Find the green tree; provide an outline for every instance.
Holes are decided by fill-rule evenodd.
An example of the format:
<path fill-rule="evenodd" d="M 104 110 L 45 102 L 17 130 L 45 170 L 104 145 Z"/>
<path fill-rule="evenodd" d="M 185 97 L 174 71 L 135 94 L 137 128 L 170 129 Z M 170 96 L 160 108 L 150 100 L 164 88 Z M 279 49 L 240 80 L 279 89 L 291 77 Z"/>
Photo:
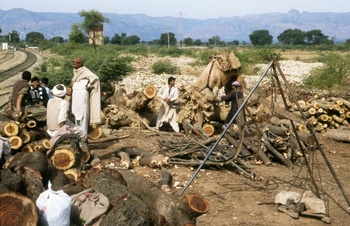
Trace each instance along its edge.
<path fill-rule="evenodd" d="M 64 38 L 60 36 L 56 36 L 52 38 L 49 40 L 56 43 L 63 43 L 64 42 Z"/>
<path fill-rule="evenodd" d="M 304 45 L 305 43 L 304 38 L 305 40 L 305 32 L 304 32 L 299 29 L 288 29 L 284 31 L 276 38 L 283 44 L 290 45 Z"/>
<path fill-rule="evenodd" d="M 86 38 L 79 24 L 76 23 L 72 25 L 71 32 L 69 35 L 69 41 L 76 43 L 80 43 L 81 44 L 86 42 Z"/>
<path fill-rule="evenodd" d="M 213 45 L 216 46 L 220 45 L 221 41 L 220 37 L 218 36 L 213 36 L 213 37 L 208 39 L 208 41 L 209 45 Z"/>
<path fill-rule="evenodd" d="M 135 45 L 140 43 L 140 38 L 136 35 L 133 35 L 126 37 L 122 39 L 122 45 Z"/>
<path fill-rule="evenodd" d="M 31 45 L 38 46 L 39 43 L 45 40 L 44 35 L 42 33 L 38 32 L 30 32 L 26 34 L 26 39 L 25 39 L 27 43 Z"/>
<path fill-rule="evenodd" d="M 122 38 L 119 34 L 116 34 L 112 37 L 111 42 L 113 44 L 121 44 Z"/>
<path fill-rule="evenodd" d="M 202 41 L 199 39 L 195 39 L 197 40 L 193 41 L 193 45 L 196 46 L 201 46 L 202 45 Z"/>
<path fill-rule="evenodd" d="M 167 46 L 176 45 L 177 41 L 175 37 L 175 34 L 171 32 L 167 33 L 163 33 L 161 34 L 159 44 L 162 46 Z"/>
<path fill-rule="evenodd" d="M 193 39 L 188 37 L 189 38 L 185 38 L 184 41 L 185 46 L 192 46 L 193 44 Z"/>
<path fill-rule="evenodd" d="M 249 38 L 252 44 L 252 45 L 257 46 L 257 45 L 259 46 L 268 45 L 272 44 L 273 36 L 269 34 L 269 31 L 267 30 L 255 30 L 251 35 L 250 33 Z"/>
<path fill-rule="evenodd" d="M 310 30 L 305 33 L 306 43 L 310 45 L 330 44 L 333 42 L 330 40 L 328 40 L 328 36 L 326 36 L 320 31 L 322 30 Z"/>
<path fill-rule="evenodd" d="M 80 16 L 85 18 L 81 25 L 82 28 L 88 36 L 92 41 L 95 50 L 96 52 L 96 39 L 101 37 L 98 37 L 96 32 L 99 26 L 106 22 L 108 23 L 109 21 L 109 19 L 105 17 L 99 12 L 95 10 L 86 11 L 84 10 L 80 12 L 79 11 Z"/>
<path fill-rule="evenodd" d="M 16 44 L 20 42 L 20 36 L 18 32 L 14 30 L 10 32 L 8 36 L 9 42 Z"/>

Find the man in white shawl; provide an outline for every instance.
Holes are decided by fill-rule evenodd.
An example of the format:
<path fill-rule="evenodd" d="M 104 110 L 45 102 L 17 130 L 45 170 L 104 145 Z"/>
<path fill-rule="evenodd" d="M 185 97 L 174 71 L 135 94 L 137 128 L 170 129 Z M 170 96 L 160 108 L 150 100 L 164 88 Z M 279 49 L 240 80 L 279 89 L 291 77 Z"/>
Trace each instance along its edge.
<path fill-rule="evenodd" d="M 59 85 L 54 86 L 51 92 L 52 92 L 53 98 L 48 100 L 47 109 L 47 132 L 51 137 L 50 143 L 53 146 L 58 138 L 64 134 L 71 133 L 77 134 L 82 139 L 80 140 L 84 141 L 88 138 L 85 132 L 82 128 L 77 126 L 72 122 L 68 119 L 69 106 L 69 102 L 64 99 L 67 91 L 66 87 L 62 84 L 57 84 Z"/>
<path fill-rule="evenodd" d="M 84 65 L 84 60 L 78 56 L 73 59 L 73 65 L 74 69 L 73 71 L 74 75 L 71 82 L 72 90 L 72 112 L 75 117 L 75 124 L 82 127 L 88 135 L 89 124 L 93 127 L 96 125 L 101 124 L 101 117 L 100 113 L 101 109 L 100 86 L 100 82 L 99 77 L 92 72 L 86 67 Z"/>
<path fill-rule="evenodd" d="M 160 130 L 158 129 L 163 125 L 163 121 L 169 123 L 175 132 L 179 132 L 179 126 L 176 120 L 176 116 L 177 116 L 176 110 L 173 105 L 173 103 L 177 100 L 178 96 L 178 89 L 175 85 L 175 83 L 176 77 L 172 76 L 168 78 L 168 84 L 164 86 L 158 91 L 157 96 L 162 100 L 162 104 L 159 110 L 159 111 L 156 124 L 156 129 Z"/>

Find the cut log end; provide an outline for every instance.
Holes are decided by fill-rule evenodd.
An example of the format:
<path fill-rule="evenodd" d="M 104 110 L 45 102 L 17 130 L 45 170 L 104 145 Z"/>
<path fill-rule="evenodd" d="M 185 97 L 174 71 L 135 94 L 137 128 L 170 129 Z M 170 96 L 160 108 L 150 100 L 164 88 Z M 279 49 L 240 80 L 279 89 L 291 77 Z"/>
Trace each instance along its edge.
<path fill-rule="evenodd" d="M 63 148 L 61 149 L 56 149 L 53 156 L 51 157 L 52 161 L 54 167 L 60 170 L 67 170 L 74 166 L 76 162 L 76 158 L 73 152 L 70 150 Z"/>
<path fill-rule="evenodd" d="M 16 193 L 10 192 L 0 193 L 0 213 L 1 225 L 17 225 L 32 226 L 36 226 L 38 221 L 38 214 L 36 206 L 34 202 L 30 199 L 26 197 Z"/>
<path fill-rule="evenodd" d="M 23 144 L 23 143 L 22 139 L 18 136 L 13 136 L 9 138 L 9 142 L 11 143 L 11 149 L 16 150 L 18 150 Z"/>
<path fill-rule="evenodd" d="M 215 129 L 213 125 L 207 124 L 203 126 L 203 130 L 207 135 L 209 137 L 213 135 L 215 131 Z"/>
<path fill-rule="evenodd" d="M 143 89 L 143 94 L 149 99 L 151 99 L 155 97 L 157 93 L 157 91 L 156 87 L 152 86 L 148 86 Z"/>
<path fill-rule="evenodd" d="M 203 214 L 208 212 L 209 208 L 208 202 L 200 195 L 198 194 L 190 194 L 186 195 L 187 204 L 190 209 L 194 212 L 199 214 Z"/>
<path fill-rule="evenodd" d="M 100 126 L 96 126 L 95 128 L 94 126 L 92 132 L 89 133 L 88 137 L 93 140 L 100 138 L 103 134 L 102 129 Z"/>

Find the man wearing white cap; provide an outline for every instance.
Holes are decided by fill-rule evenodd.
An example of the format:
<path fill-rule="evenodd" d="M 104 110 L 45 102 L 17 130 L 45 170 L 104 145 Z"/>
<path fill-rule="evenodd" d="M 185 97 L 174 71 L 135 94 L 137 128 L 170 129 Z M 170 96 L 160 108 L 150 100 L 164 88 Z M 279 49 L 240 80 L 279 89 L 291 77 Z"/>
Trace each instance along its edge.
<path fill-rule="evenodd" d="M 158 92 L 157 95 L 162 101 L 162 106 L 160 107 L 156 123 L 156 129 L 159 129 L 163 124 L 163 122 L 166 122 L 170 124 L 175 132 L 179 132 L 179 126 L 176 120 L 176 116 L 177 116 L 176 110 L 173 105 L 173 103 L 177 100 L 178 96 L 178 89 L 175 85 L 175 83 L 176 77 L 172 76 L 171 75 L 168 79 L 168 84 L 163 86 Z"/>
<path fill-rule="evenodd" d="M 67 133 L 73 133 L 77 134 L 84 140 L 86 140 L 86 134 L 83 129 L 77 126 L 72 122 L 68 119 L 69 103 L 68 101 L 64 99 L 67 91 L 66 87 L 62 84 L 57 84 L 59 85 L 54 86 L 51 92 L 54 98 L 49 100 L 47 106 L 47 125 L 48 129 L 47 132 L 52 138 L 50 142 L 52 146 L 60 136 Z"/>
<path fill-rule="evenodd" d="M 229 112 L 225 120 L 225 125 L 228 125 L 232 118 L 234 116 L 238 109 L 239 105 L 239 101 L 242 97 L 243 99 L 243 93 L 241 88 L 241 84 L 237 81 L 235 81 L 232 83 L 232 87 L 233 89 L 228 95 L 224 96 L 221 97 L 221 100 L 226 101 L 231 101 L 231 107 Z M 235 118 L 234 122 L 238 121 Z"/>

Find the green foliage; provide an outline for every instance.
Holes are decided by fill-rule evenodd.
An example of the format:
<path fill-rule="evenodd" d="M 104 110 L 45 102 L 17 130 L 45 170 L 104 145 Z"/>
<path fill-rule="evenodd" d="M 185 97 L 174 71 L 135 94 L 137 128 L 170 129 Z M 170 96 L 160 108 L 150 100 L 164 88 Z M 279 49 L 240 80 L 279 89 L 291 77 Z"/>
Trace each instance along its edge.
<path fill-rule="evenodd" d="M 193 54 L 193 52 L 191 50 L 182 48 L 179 48 L 175 46 L 173 47 L 168 48 L 164 47 L 154 47 L 151 49 L 153 52 L 159 56 L 168 56 L 172 57 L 187 56 L 192 56 Z"/>
<path fill-rule="evenodd" d="M 156 74 L 160 74 L 164 73 L 169 74 L 175 74 L 179 72 L 179 68 L 171 64 L 170 60 L 166 59 L 167 60 L 160 60 L 156 62 L 152 65 L 152 72 Z"/>
<path fill-rule="evenodd" d="M 134 70 L 133 69 L 130 63 L 132 62 L 133 58 L 129 57 L 114 57 L 110 56 L 110 57 L 104 59 L 102 63 L 99 68 L 100 79 L 102 82 L 111 81 L 116 81 L 120 80 L 126 75 L 132 72 Z"/>
<path fill-rule="evenodd" d="M 348 80 L 350 75 L 350 56 L 344 56 L 335 53 L 331 53 L 320 57 L 319 61 L 324 63 L 324 67 L 312 70 L 309 76 L 304 79 L 303 81 L 305 88 L 329 89 L 338 89 L 345 80 Z"/>
<path fill-rule="evenodd" d="M 250 33 L 249 38 L 252 44 L 252 45 L 257 46 L 270 45 L 272 44 L 273 36 L 269 34 L 269 31 L 267 30 L 255 30 L 251 35 Z"/>
<path fill-rule="evenodd" d="M 305 40 L 304 42 L 305 37 L 305 33 L 299 29 L 288 29 L 284 31 L 276 38 L 281 42 L 281 43 L 289 45 L 294 45 L 305 44 Z"/>
<path fill-rule="evenodd" d="M 44 35 L 42 33 L 38 32 L 30 32 L 26 34 L 26 42 L 31 45 L 37 46 L 40 43 L 45 40 Z"/>
<path fill-rule="evenodd" d="M 175 37 L 175 34 L 171 32 L 167 32 L 169 33 L 162 33 L 160 37 L 159 45 L 164 46 L 172 46 L 176 45 L 177 41 Z"/>

